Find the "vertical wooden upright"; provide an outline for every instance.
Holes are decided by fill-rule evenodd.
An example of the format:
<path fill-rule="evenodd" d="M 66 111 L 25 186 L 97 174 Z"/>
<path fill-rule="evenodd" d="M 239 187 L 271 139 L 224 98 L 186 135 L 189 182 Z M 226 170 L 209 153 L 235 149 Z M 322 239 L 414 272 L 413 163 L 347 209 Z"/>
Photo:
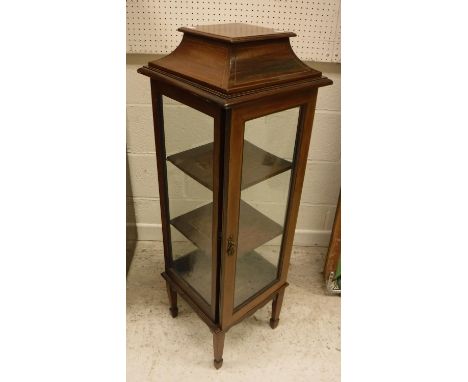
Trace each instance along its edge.
<path fill-rule="evenodd" d="M 327 257 L 324 268 L 324 273 L 325 281 L 328 281 L 331 273 L 336 271 L 338 263 L 340 259 L 341 253 L 341 194 L 340 194 L 337 205 L 330 242 L 328 250 Z"/>

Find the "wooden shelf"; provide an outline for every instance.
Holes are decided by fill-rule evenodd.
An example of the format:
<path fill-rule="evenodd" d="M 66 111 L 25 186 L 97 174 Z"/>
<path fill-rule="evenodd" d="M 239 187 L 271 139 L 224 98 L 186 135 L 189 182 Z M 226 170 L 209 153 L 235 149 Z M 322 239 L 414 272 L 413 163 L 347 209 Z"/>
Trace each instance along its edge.
<path fill-rule="evenodd" d="M 242 172 L 242 182 L 241 189 L 245 189 L 290 169 L 291 167 L 291 162 L 278 157 L 258 147 L 247 141 L 244 141 L 244 156 Z M 213 158 L 213 142 L 191 149 L 170 156 L 166 159 L 191 177 L 212 191 L 213 189 L 212 162 Z"/>
<path fill-rule="evenodd" d="M 277 268 L 255 251 L 252 251 L 237 259 L 236 272 L 234 306 L 237 306 L 269 284 L 275 280 L 277 276 Z M 173 269 L 199 293 L 209 305 L 211 301 L 211 257 L 200 250 L 196 250 L 175 260 L 173 264 Z"/>
<path fill-rule="evenodd" d="M 238 243 L 237 250 L 238 256 L 251 251 L 263 244 L 282 234 L 283 230 L 281 226 L 240 199 L 240 209 L 239 236 L 242 240 Z M 187 213 L 179 216 L 171 220 L 171 224 L 177 229 L 201 250 L 207 253 L 211 253 L 212 249 L 212 202 Z"/>

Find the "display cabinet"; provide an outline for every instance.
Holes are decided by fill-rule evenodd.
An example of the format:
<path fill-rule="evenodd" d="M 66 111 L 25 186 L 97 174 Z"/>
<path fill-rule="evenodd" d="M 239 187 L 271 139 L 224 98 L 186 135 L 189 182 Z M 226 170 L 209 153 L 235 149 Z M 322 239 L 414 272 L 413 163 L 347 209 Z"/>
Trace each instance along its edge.
<path fill-rule="evenodd" d="M 170 54 L 139 69 L 139 73 L 150 77 L 165 265 L 164 271 L 172 318 L 178 315 L 177 296 L 183 297 L 213 332 L 214 365 L 221 368 L 225 332 L 272 300 L 271 328 L 277 328 L 287 280 L 287 276 L 310 141 L 318 88 L 333 83 L 319 72 L 302 63 L 293 52 L 289 39 L 295 33 L 242 24 L 221 24 L 179 28 L 183 35 L 180 45 Z"/>

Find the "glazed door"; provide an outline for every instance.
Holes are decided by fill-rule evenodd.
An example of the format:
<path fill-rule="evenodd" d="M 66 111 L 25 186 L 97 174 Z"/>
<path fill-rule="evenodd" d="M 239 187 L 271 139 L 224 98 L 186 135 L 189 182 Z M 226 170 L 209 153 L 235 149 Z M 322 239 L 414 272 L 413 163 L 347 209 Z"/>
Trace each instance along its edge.
<path fill-rule="evenodd" d="M 246 106 L 233 112 L 227 131 L 226 171 L 229 175 L 226 181 L 225 234 L 223 238 L 225 266 L 222 285 L 224 289 L 223 323 L 226 328 L 238 321 L 253 308 L 275 294 L 285 283 L 288 263 L 293 238 L 302 183 L 297 184 L 296 178 L 304 175 L 305 161 L 303 155 L 308 146 L 302 139 L 308 129 L 310 133 L 313 111 L 313 98 L 297 96 L 282 102 L 280 111 L 273 112 L 274 108 L 280 109 L 274 99 L 265 103 L 264 108 Z M 301 152 L 300 160 L 302 167 L 298 168 L 298 148 Z M 309 115 L 309 126 L 305 127 L 306 115 Z M 290 202 L 294 199 L 294 205 Z"/>
<path fill-rule="evenodd" d="M 245 122 L 244 131 L 239 219 L 239 225 L 234 296 L 234 310 L 245 304 L 255 296 L 278 280 L 278 267 L 286 213 L 299 112 L 299 106 Z"/>
<path fill-rule="evenodd" d="M 216 114 L 210 115 L 166 96 L 159 96 L 159 111 L 161 115 L 156 126 L 156 137 L 158 156 L 158 167 L 160 187 L 162 221 L 165 249 L 166 271 L 205 314 L 214 321 L 216 313 L 216 279 L 218 234 L 218 205 L 217 198 L 219 183 L 219 119 Z"/>

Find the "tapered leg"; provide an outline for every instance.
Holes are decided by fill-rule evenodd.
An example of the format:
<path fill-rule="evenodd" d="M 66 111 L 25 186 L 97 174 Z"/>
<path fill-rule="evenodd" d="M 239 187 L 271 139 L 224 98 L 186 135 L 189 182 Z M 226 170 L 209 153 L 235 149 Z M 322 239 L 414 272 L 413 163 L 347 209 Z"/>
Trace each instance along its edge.
<path fill-rule="evenodd" d="M 225 333 L 225 332 L 218 330 L 220 331 L 217 331 L 213 332 L 213 337 L 214 359 L 214 365 L 216 369 L 218 369 L 222 366 L 223 362 L 223 357 L 222 359 L 224 345 Z"/>
<path fill-rule="evenodd" d="M 272 329 L 275 329 L 278 325 L 279 321 L 279 317 L 282 305 L 285 289 L 283 288 L 276 296 L 273 301 L 272 306 L 272 316 L 270 320 L 270 325 Z"/>
<path fill-rule="evenodd" d="M 166 281 L 166 287 L 168 295 L 170 307 L 170 311 L 171 315 L 173 318 L 177 317 L 178 313 L 177 300 L 177 295 L 176 291 L 171 288 L 170 283 Z"/>

